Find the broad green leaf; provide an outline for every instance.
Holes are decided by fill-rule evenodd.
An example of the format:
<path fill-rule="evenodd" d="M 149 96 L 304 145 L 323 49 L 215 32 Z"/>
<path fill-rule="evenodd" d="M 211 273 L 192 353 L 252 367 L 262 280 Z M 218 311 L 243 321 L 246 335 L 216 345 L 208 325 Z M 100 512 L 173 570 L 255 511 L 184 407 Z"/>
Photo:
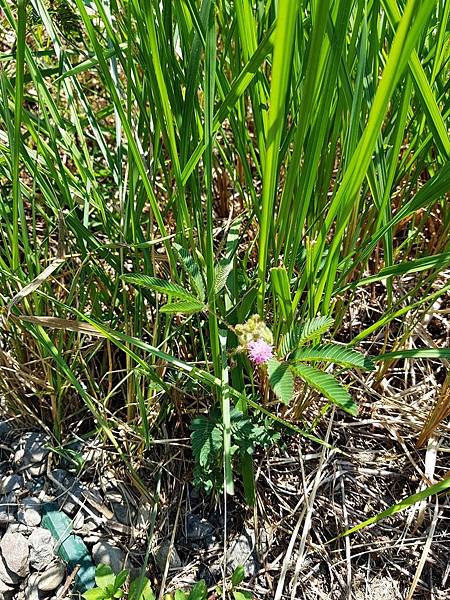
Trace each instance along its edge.
<path fill-rule="evenodd" d="M 360 353 L 342 346 L 334 344 L 328 344 L 324 345 L 311 347 L 304 347 L 297 350 L 292 354 L 292 360 L 294 363 L 299 362 L 310 362 L 319 361 L 336 363 L 343 366 L 359 368 L 367 370 L 374 370 L 375 367 L 369 358 Z"/>
<path fill-rule="evenodd" d="M 95 576 L 95 580 L 98 587 L 105 588 L 110 585 L 114 585 L 115 575 L 112 570 L 111 566 L 104 564 L 99 564 L 96 569 Z"/>
<path fill-rule="evenodd" d="M 188 599 L 191 600 L 207 600 L 207 588 L 206 584 L 204 580 L 200 580 L 194 587 L 190 593 Z"/>
<path fill-rule="evenodd" d="M 292 399 L 294 390 L 294 379 L 288 363 L 278 361 L 276 358 L 271 358 L 267 363 L 270 385 L 276 396 L 286 405 L 290 403 Z"/>
<path fill-rule="evenodd" d="M 187 600 L 188 596 L 189 595 L 181 590 L 177 590 L 175 591 L 174 600 Z"/>
<path fill-rule="evenodd" d="M 194 456 L 201 466 L 205 466 L 209 463 L 215 460 L 217 452 L 222 448 L 223 442 L 223 433 L 220 427 L 212 419 L 202 416 L 194 419 L 191 424 L 192 431 L 191 436 L 192 447 Z"/>
<path fill-rule="evenodd" d="M 339 407 L 353 416 L 357 416 L 358 410 L 356 404 L 346 389 L 339 384 L 332 375 L 319 370 L 313 367 L 301 364 L 297 364 L 292 370 L 298 375 L 312 388 L 320 392 L 326 398 Z"/>
<path fill-rule="evenodd" d="M 151 588 L 150 583 L 147 577 L 138 577 L 131 583 L 129 593 L 129 600 L 155 600 L 155 596 Z"/>
<path fill-rule="evenodd" d="M 192 302 L 198 302 L 198 299 L 189 292 L 180 286 L 162 279 L 157 278 L 142 274 L 135 273 L 137 274 L 130 274 L 122 275 L 121 279 L 128 283 L 147 288 L 168 296 Z"/>
<path fill-rule="evenodd" d="M 395 504 L 387 509 L 349 529 L 330 541 L 336 540 L 347 536 L 382 520 L 408 508 L 413 505 L 426 499 L 433 495 L 436 495 L 450 489 L 450 478 L 446 478 L 446 479 L 406 498 L 400 502 Z"/>
<path fill-rule="evenodd" d="M 123 586 L 127 579 L 129 574 L 128 570 L 124 569 L 117 574 L 115 578 L 114 585 L 115 589 L 117 590 Z"/>
<path fill-rule="evenodd" d="M 190 314 L 194 313 L 199 312 L 205 309 L 205 305 L 203 303 L 196 301 L 182 301 L 178 302 L 175 302 L 165 305 L 160 308 L 160 312 L 165 313 L 173 313 Z"/>
<path fill-rule="evenodd" d="M 101 588 L 94 588 L 83 593 L 82 596 L 85 600 L 106 600 L 107 596 L 105 590 Z"/>
<path fill-rule="evenodd" d="M 234 591 L 233 589 L 233 595 L 235 600 L 253 600 L 254 597 L 253 594 L 247 591 Z"/>
<path fill-rule="evenodd" d="M 270 270 L 271 275 L 272 285 L 282 313 L 283 319 L 288 322 L 292 316 L 292 304 L 289 279 L 286 269 L 283 267 L 277 267 Z"/>
<path fill-rule="evenodd" d="M 238 565 L 234 571 L 231 578 L 232 585 L 235 586 L 239 585 L 244 579 L 245 577 L 245 570 L 243 566 L 242 565 Z"/>

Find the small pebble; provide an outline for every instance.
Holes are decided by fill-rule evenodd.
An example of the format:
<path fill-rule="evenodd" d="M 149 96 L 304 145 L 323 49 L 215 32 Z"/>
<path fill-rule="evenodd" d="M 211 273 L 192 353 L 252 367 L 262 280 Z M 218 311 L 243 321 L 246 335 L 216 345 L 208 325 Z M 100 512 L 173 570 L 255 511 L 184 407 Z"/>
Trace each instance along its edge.
<path fill-rule="evenodd" d="M 208 521 L 197 516 L 192 514 L 187 516 L 186 521 L 186 535 L 187 539 L 192 540 L 203 540 L 209 537 L 214 532 L 214 528 Z"/>
<path fill-rule="evenodd" d="M 169 556 L 170 544 L 170 540 L 164 540 L 158 547 L 155 551 L 154 556 L 156 564 L 160 572 L 164 572 L 165 567 Z M 169 569 L 174 569 L 179 568 L 183 565 L 180 557 L 174 545 L 171 550 L 169 561 Z"/>
<path fill-rule="evenodd" d="M 105 541 L 100 541 L 95 544 L 92 550 L 92 556 L 96 565 L 103 563 L 111 566 L 113 572 L 118 573 L 123 569 L 125 558 L 124 552 L 119 548 Z"/>
<path fill-rule="evenodd" d="M 48 566 L 43 574 L 41 574 L 38 580 L 37 584 L 39 590 L 45 592 L 54 590 L 59 587 L 63 580 L 65 575 L 65 566 L 61 561 L 57 561 Z"/>
<path fill-rule="evenodd" d="M 5 495 L 10 493 L 21 488 L 23 481 L 23 479 L 20 475 L 14 474 L 1 478 L 0 483 L 0 494 Z"/>
<path fill-rule="evenodd" d="M 73 519 L 72 525 L 74 530 L 79 530 L 83 528 L 85 522 L 85 518 L 83 513 L 80 510 L 75 516 Z"/>
<path fill-rule="evenodd" d="M 49 449 L 46 447 L 49 441 L 48 435 L 40 432 L 28 432 L 23 435 L 20 441 L 21 446 L 24 448 L 24 455 L 22 460 L 24 464 L 35 463 L 39 463 L 43 461 L 49 453 Z"/>
<path fill-rule="evenodd" d="M 45 462 L 40 462 L 42 463 L 35 463 L 30 466 L 27 470 L 27 474 L 28 473 L 33 477 L 38 477 L 42 475 L 46 472 L 46 466 Z"/>
<path fill-rule="evenodd" d="M 18 518 L 19 522 L 24 524 L 30 527 L 36 527 L 40 525 L 41 521 L 41 516 L 38 511 L 32 508 L 27 509 L 18 511 Z"/>

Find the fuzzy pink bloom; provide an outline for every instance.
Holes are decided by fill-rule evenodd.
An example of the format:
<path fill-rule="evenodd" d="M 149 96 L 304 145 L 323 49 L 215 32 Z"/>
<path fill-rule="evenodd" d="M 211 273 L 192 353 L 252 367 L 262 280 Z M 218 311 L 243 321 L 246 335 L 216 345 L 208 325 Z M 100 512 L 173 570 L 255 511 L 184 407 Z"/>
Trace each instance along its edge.
<path fill-rule="evenodd" d="M 248 351 L 250 360 L 254 363 L 258 365 L 262 364 L 268 361 L 273 355 L 272 346 L 262 339 L 257 339 L 259 340 L 249 342 L 248 347 Z"/>

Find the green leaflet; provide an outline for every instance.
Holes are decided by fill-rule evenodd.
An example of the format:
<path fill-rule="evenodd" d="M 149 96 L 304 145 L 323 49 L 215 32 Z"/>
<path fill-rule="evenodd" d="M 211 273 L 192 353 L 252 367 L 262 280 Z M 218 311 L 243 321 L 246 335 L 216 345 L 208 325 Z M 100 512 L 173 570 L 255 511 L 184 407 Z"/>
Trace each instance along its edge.
<path fill-rule="evenodd" d="M 197 298 L 189 292 L 180 286 L 162 279 L 157 278 L 142 274 L 135 273 L 137 274 L 132 274 L 122 275 L 121 279 L 128 283 L 150 289 L 166 295 L 172 297 L 192 302 L 198 302 Z"/>
<path fill-rule="evenodd" d="M 101 588 L 105 588 L 110 585 L 113 585 L 115 581 L 115 576 L 110 566 L 105 564 L 101 564 L 97 566 L 95 576 L 95 582 L 97 586 Z"/>
<path fill-rule="evenodd" d="M 233 260 L 225 259 L 218 262 L 215 266 L 215 286 L 214 290 L 216 295 L 225 287 L 227 279 L 233 267 Z"/>
<path fill-rule="evenodd" d="M 277 360 L 276 358 L 272 358 L 267 363 L 270 384 L 276 396 L 286 405 L 290 403 L 292 399 L 294 390 L 294 379 L 292 373 L 288 364 Z"/>
<path fill-rule="evenodd" d="M 207 596 L 207 588 L 206 584 L 204 580 L 200 580 L 200 581 L 196 583 L 196 584 L 192 590 L 189 595 L 188 600 L 205 600 Z"/>
<path fill-rule="evenodd" d="M 292 362 L 312 362 L 316 361 L 331 362 L 347 367 L 354 367 L 373 371 L 375 367 L 371 359 L 351 349 L 335 344 L 327 344 L 318 346 L 300 348 L 293 353 L 292 358 Z"/>
<path fill-rule="evenodd" d="M 193 300 L 195 301 L 183 301 L 170 303 L 165 305 L 160 308 L 160 312 L 165 313 L 173 313 L 190 314 L 202 311 L 206 307 L 203 303 Z"/>
<path fill-rule="evenodd" d="M 138 577 L 131 583 L 128 596 L 128 600 L 155 600 L 155 596 L 151 588 L 150 583 L 147 577 Z"/>
<path fill-rule="evenodd" d="M 338 407 L 355 417 L 358 412 L 357 405 L 345 388 L 340 385 L 330 374 L 326 373 L 307 365 L 299 364 L 292 367 L 294 372 L 298 375 L 311 387 L 319 392 Z"/>
<path fill-rule="evenodd" d="M 333 318 L 326 316 L 322 316 L 320 317 L 316 317 L 307 321 L 302 324 L 295 324 L 283 337 L 280 346 L 280 355 L 285 356 L 303 344 L 321 337 L 329 329 L 333 323 Z"/>
<path fill-rule="evenodd" d="M 190 280 L 192 287 L 196 290 L 198 298 L 203 301 L 205 298 L 205 288 L 201 270 L 198 263 L 188 251 L 179 244 L 174 244 L 174 248 L 179 256 L 181 264 L 188 276 Z"/>

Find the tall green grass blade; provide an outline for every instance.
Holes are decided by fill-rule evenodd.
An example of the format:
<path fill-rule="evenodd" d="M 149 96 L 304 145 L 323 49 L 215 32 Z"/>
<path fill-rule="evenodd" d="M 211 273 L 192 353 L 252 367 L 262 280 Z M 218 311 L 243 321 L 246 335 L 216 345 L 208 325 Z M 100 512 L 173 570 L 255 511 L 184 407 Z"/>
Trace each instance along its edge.
<path fill-rule="evenodd" d="M 395 504 L 387 509 L 347 530 L 332 540 L 330 542 L 350 535 L 384 519 L 394 515 L 430 497 L 431 496 L 441 494 L 450 488 L 450 477 L 442 481 L 406 498 L 400 502 Z"/>
<path fill-rule="evenodd" d="M 265 290 L 268 260 L 269 240 L 271 229 L 273 211 L 277 189 L 279 154 L 282 131 L 284 126 L 286 98 L 288 87 L 297 19 L 298 4 L 289 0 L 280 0 L 278 4 L 278 12 L 274 43 L 274 51 L 269 113 L 267 128 L 266 153 L 263 177 L 262 206 L 259 239 L 258 278 L 259 287 L 258 296 L 258 309 L 260 316 L 264 316 Z"/>
<path fill-rule="evenodd" d="M 21 240 L 25 245 L 24 249 L 27 257 L 29 253 L 27 242 L 27 228 L 21 195 L 19 172 L 20 162 L 20 152 L 22 141 L 21 137 L 22 115 L 24 92 L 24 76 L 26 36 L 26 0 L 18 0 L 17 7 L 16 66 L 15 94 L 14 105 L 14 137 L 11 141 L 12 153 L 12 188 L 13 200 L 12 223 L 13 227 L 11 243 L 12 251 L 12 268 L 15 272 L 19 267 L 19 251 L 20 247 L 19 230 L 19 217 L 21 222 L 22 233 Z"/>

